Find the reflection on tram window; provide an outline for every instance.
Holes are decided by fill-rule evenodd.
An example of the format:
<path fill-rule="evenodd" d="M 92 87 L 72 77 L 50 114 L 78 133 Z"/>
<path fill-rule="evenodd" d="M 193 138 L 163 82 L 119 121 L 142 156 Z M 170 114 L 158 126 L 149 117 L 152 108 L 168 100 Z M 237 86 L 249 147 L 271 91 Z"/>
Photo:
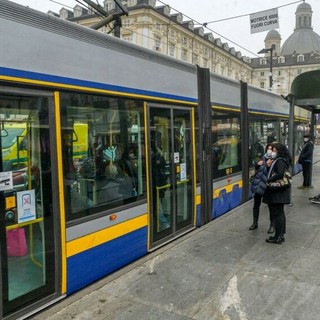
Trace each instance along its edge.
<path fill-rule="evenodd" d="M 213 156 L 213 178 L 221 177 L 230 174 L 238 172 L 241 170 L 241 143 L 239 135 L 240 135 L 240 120 L 239 115 L 235 113 L 231 113 L 217 112 L 215 110 L 212 120 L 212 138 L 213 144 L 212 148 Z"/>
<path fill-rule="evenodd" d="M 139 101 L 88 95 L 70 94 L 63 94 L 61 100 L 61 131 L 63 143 L 63 163 L 65 183 L 66 214 L 68 221 L 90 214 L 98 213 L 104 210 L 115 208 L 122 205 L 134 202 L 144 197 L 146 192 L 145 179 L 145 163 L 143 134 L 144 130 L 143 123 L 143 103 Z"/>

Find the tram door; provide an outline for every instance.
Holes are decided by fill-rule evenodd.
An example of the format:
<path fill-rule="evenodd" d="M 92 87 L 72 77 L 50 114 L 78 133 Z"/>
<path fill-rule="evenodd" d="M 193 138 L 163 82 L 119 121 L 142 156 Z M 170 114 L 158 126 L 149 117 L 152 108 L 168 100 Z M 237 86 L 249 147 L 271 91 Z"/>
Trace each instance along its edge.
<path fill-rule="evenodd" d="M 49 127 L 48 97 L 44 98 L 11 94 L 5 95 L 0 93 L 0 123 L 1 135 L 0 146 L 1 150 L 0 167 L 0 216 L 1 276 L 1 303 L 0 308 L 2 315 L 7 316 L 43 299 L 55 291 L 55 260 L 52 197 L 51 149 Z"/>
<path fill-rule="evenodd" d="M 150 171 L 149 172 L 150 179 L 151 219 L 151 245 L 156 245 L 158 241 L 172 237 L 193 225 L 193 215 L 194 211 L 193 198 L 193 172 L 191 128 L 191 111 L 188 109 L 166 108 L 158 107 L 150 107 L 149 112 L 149 137 L 150 141 L 149 154 Z"/>

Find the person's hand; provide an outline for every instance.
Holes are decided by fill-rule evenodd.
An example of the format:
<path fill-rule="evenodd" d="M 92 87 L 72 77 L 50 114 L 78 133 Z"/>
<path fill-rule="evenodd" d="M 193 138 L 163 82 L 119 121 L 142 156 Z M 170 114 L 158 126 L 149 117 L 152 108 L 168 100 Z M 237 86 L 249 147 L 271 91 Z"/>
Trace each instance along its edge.
<path fill-rule="evenodd" d="M 261 161 L 260 159 L 257 163 L 257 165 L 261 166 L 263 163 L 262 159 Z"/>
<path fill-rule="evenodd" d="M 269 158 L 266 162 L 267 167 L 270 167 L 272 163 L 272 160 L 270 159 Z"/>

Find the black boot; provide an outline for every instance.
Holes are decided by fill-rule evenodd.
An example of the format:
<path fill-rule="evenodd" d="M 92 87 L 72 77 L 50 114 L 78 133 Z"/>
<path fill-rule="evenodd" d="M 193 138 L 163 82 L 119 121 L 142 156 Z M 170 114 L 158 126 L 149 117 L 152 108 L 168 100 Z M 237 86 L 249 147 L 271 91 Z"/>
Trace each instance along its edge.
<path fill-rule="evenodd" d="M 267 230 L 268 234 L 271 234 L 275 232 L 275 229 L 273 224 L 271 223 L 268 232 Z"/>
<path fill-rule="evenodd" d="M 254 207 L 253 210 L 253 223 L 249 228 L 249 230 L 254 230 L 258 228 L 259 211 L 259 206 L 258 208 Z"/>
<path fill-rule="evenodd" d="M 258 222 L 254 221 L 253 222 L 249 229 L 250 230 L 258 229 Z"/>
<path fill-rule="evenodd" d="M 253 222 L 253 223 L 249 228 L 249 230 L 254 230 L 258 228 L 258 222 L 255 218 Z"/>
<path fill-rule="evenodd" d="M 266 242 L 276 244 L 282 244 L 282 242 L 284 242 L 282 237 L 278 237 L 280 236 L 276 237 L 271 237 L 267 239 L 266 238 Z"/>

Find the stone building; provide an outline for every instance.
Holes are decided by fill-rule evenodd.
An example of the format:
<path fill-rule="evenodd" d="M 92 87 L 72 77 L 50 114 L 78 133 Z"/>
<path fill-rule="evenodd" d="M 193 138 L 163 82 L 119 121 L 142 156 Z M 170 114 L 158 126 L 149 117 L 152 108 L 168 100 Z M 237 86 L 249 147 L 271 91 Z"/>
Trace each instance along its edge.
<path fill-rule="evenodd" d="M 308 3 L 304 2 L 298 5 L 296 12 L 296 24 L 293 34 L 281 45 L 281 36 L 277 30 L 270 30 L 266 35 L 264 48 L 266 52 L 264 56 L 251 58 L 244 56 L 219 38 L 214 38 L 211 32 L 206 33 L 204 27 L 191 20 L 185 20 L 181 13 L 172 12 L 170 6 L 156 6 L 156 0 L 123 0 L 122 3 L 127 9 L 130 15 L 122 17 L 121 38 L 130 42 L 170 56 L 177 59 L 204 67 L 225 77 L 243 81 L 261 88 L 285 95 L 289 93 L 292 81 L 300 73 L 320 68 L 320 36 L 312 30 L 312 8 Z M 62 8 L 58 14 L 61 18 L 90 27 L 102 18 L 97 16 L 91 8 L 85 9 L 77 4 L 72 11 Z M 103 5 L 104 10 L 110 14 L 114 13 L 116 9 L 114 0 L 104 0 Z M 99 29 L 100 32 L 113 34 L 113 23 Z M 52 12 L 48 14 L 58 15 Z"/>
<path fill-rule="evenodd" d="M 181 13 L 171 12 L 170 6 L 156 6 L 156 0 L 127 0 L 122 2 L 129 12 L 129 16 L 122 16 L 121 38 L 132 43 L 154 50 L 180 60 L 198 65 L 207 68 L 224 76 L 237 80 L 241 80 L 250 83 L 252 76 L 252 67 L 249 59 L 219 39 L 213 37 L 212 33 L 206 33 L 204 27 L 196 24 L 191 20 L 185 20 Z M 77 4 L 72 11 L 62 8 L 59 13 L 60 17 L 79 24 L 87 26 L 92 26 L 100 19 L 91 9 L 85 10 Z M 105 0 L 103 3 L 104 10 L 110 14 L 115 13 L 115 2 L 112 0 Z M 113 23 L 99 29 L 99 31 L 106 33 L 113 33 Z M 48 14 L 54 14 L 52 11 Z"/>

